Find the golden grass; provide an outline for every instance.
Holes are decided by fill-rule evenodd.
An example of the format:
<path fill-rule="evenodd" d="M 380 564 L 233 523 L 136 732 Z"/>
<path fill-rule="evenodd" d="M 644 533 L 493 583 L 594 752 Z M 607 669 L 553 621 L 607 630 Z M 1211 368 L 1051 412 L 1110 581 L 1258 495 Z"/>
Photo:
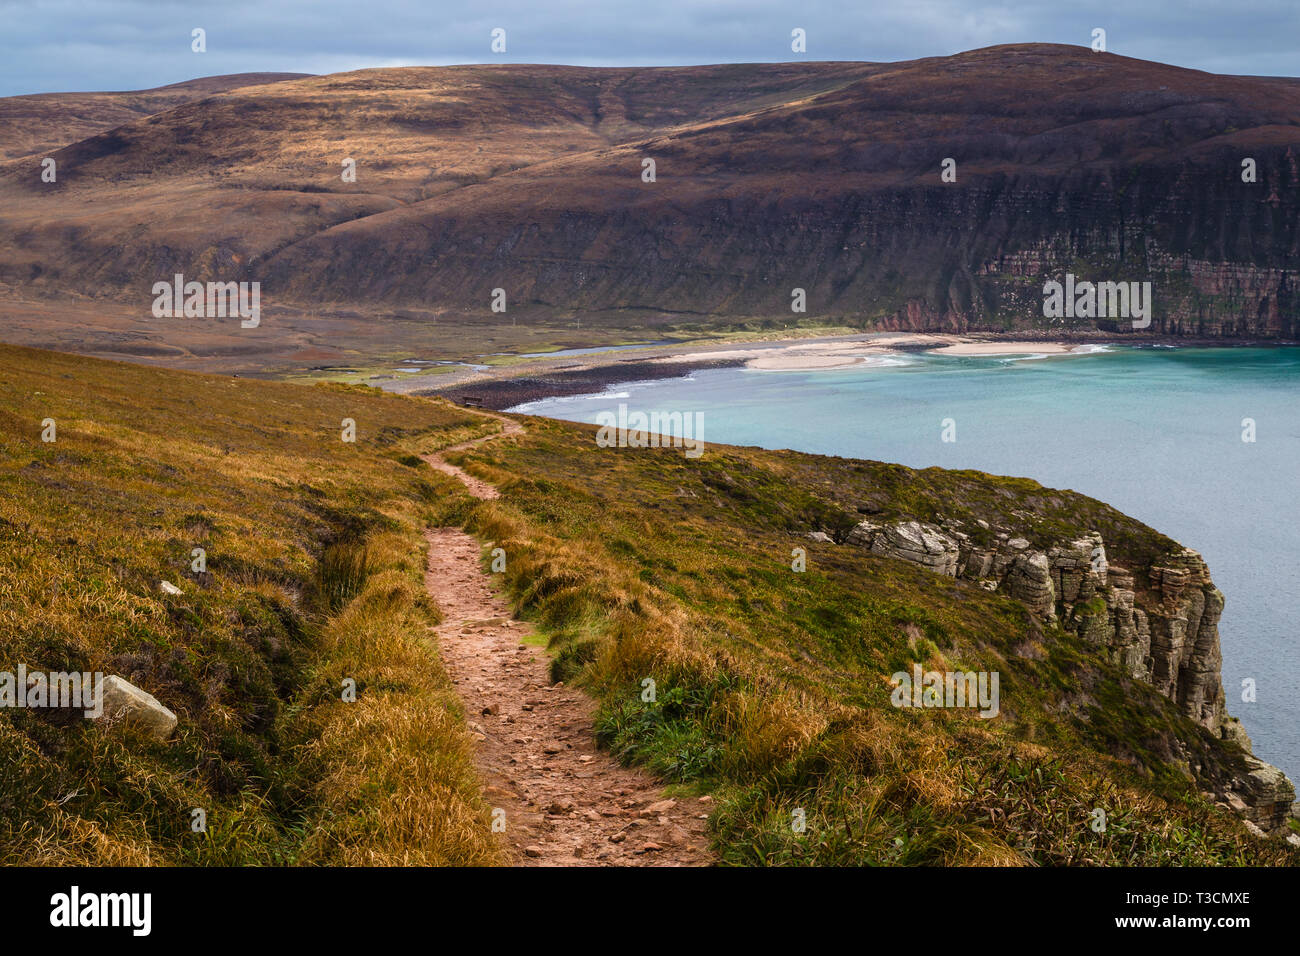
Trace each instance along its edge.
<path fill-rule="evenodd" d="M 307 765 L 318 770 L 313 812 L 306 825 L 307 835 L 299 862 L 332 865 L 485 865 L 503 862 L 499 848 L 490 835 L 490 821 L 481 799 L 460 703 L 437 657 L 430 630 L 439 620 L 423 589 L 424 551 L 413 547 L 410 533 L 387 533 L 366 541 L 369 557 L 381 570 L 369 577 L 362 592 L 322 630 L 320 660 L 310 669 L 313 683 L 341 690 L 344 677 L 356 682 L 359 697 L 354 704 L 338 700 L 317 706 L 318 736 L 304 749 Z"/>
<path fill-rule="evenodd" d="M 410 457 L 484 432 L 480 419 L 438 402 L 382 394 L 370 389 L 223 379 L 0 346 L 0 650 L 0 669 L 83 670 L 122 674 L 178 714 L 179 728 L 165 744 L 50 713 L 0 711 L 0 863 L 67 865 L 408 863 L 481 864 L 497 860 L 456 703 L 428 633 L 438 614 L 423 592 L 423 532 L 432 513 L 463 495 L 458 484 Z M 339 700 L 344 675 L 358 681 L 357 703 Z M 207 571 L 196 575 L 189 565 L 193 547 L 206 550 Z M 357 443 L 340 441 L 343 418 L 357 421 Z M 40 441 L 41 421 L 58 421 L 57 442 Z M 206 833 L 190 829 L 195 807 L 207 812 Z M 161 579 L 180 586 L 181 597 L 162 594 Z"/>

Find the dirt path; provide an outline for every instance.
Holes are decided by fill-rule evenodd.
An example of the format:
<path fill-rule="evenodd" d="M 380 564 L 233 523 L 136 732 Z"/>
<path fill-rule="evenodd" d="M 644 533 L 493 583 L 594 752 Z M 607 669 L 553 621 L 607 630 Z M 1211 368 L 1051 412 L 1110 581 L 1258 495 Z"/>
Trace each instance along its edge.
<path fill-rule="evenodd" d="M 658 782 L 642 771 L 623 767 L 596 746 L 592 723 L 594 704 L 583 693 L 548 680 L 548 657 L 542 648 L 521 641 L 533 631 L 529 624 L 513 620 L 509 605 L 494 592 L 480 564 L 481 545 L 471 536 L 458 528 L 439 528 L 426 533 L 430 545 L 426 587 L 445 617 L 436 630 L 441 657 L 461 696 L 477 746 L 476 760 L 490 807 L 504 811 L 504 839 L 518 865 L 710 865 L 705 819 L 711 806 L 708 798 L 666 799 Z M 434 467 L 460 478 L 477 498 L 497 498 L 496 489 L 433 454 L 425 459 Z M 503 432 L 450 448 L 444 453 L 523 431 L 516 422 L 500 419 L 508 424 Z"/>
<path fill-rule="evenodd" d="M 462 469 L 445 461 L 445 455 L 464 450 L 485 442 L 523 433 L 523 428 L 517 421 L 489 413 L 480 413 L 503 423 L 502 431 L 444 448 L 440 452 L 427 456 L 423 456 L 423 460 L 435 469 L 457 478 L 465 485 L 473 496 L 482 499 L 494 499 L 499 497 L 499 492 L 494 486 L 469 474 Z"/>

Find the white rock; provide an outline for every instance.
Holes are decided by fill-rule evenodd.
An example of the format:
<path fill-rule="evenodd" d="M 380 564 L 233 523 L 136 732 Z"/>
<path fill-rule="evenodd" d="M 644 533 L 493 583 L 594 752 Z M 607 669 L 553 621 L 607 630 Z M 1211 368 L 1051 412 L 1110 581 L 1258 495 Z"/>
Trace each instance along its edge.
<path fill-rule="evenodd" d="M 159 740 L 166 740 L 179 722 L 175 714 L 146 692 L 115 675 L 110 675 L 103 678 L 101 686 L 102 698 L 102 715 L 97 719 L 117 722 L 136 727 Z"/>
<path fill-rule="evenodd" d="M 169 595 L 181 595 L 184 593 L 180 588 L 165 580 L 160 581 L 160 589 L 165 593 Z"/>

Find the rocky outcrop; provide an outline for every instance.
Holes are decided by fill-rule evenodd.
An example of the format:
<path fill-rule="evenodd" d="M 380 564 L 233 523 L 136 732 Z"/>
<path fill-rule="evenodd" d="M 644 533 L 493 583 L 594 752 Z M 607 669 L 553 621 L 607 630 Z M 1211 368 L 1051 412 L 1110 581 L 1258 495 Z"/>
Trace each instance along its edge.
<path fill-rule="evenodd" d="M 1024 538 L 1000 535 L 995 545 L 977 544 L 954 522 L 942 527 L 913 520 L 893 523 L 867 520 L 855 525 L 844 542 L 880 556 L 909 561 L 948 576 L 972 580 L 1017 599 L 1044 623 L 1056 623 L 1092 646 L 1134 678 L 1146 682 L 1175 703 L 1186 716 L 1222 740 L 1240 746 L 1246 755 L 1245 772 L 1206 778 L 1203 767 L 1189 767 L 1227 805 L 1268 833 L 1284 832 L 1295 798 L 1295 788 L 1281 771 L 1251 755 L 1251 743 L 1241 723 L 1227 713 L 1221 675 L 1222 661 L 1218 625 L 1225 601 L 1200 554 L 1187 548 L 1166 554 L 1139 573 L 1110 563 L 1101 534 L 1092 533 L 1038 551 Z"/>
<path fill-rule="evenodd" d="M 1006 591 L 1026 605 L 1031 611 L 1049 620 L 1055 618 L 1055 593 L 1050 564 L 1046 555 L 1040 552 L 1016 554 L 1009 570 L 1002 583 Z"/>
<path fill-rule="evenodd" d="M 1223 783 L 1216 794 L 1241 816 L 1267 833 L 1284 835 L 1289 832 L 1287 821 L 1292 814 L 1292 806 L 1296 796 L 1294 787 L 1281 770 L 1253 756 L 1247 756 L 1247 772 Z"/>
<path fill-rule="evenodd" d="M 958 542 L 934 528 L 915 521 L 881 527 L 865 522 L 854 529 L 855 541 L 863 543 L 873 554 L 901 559 L 920 564 L 938 573 L 956 578 L 960 551 Z"/>

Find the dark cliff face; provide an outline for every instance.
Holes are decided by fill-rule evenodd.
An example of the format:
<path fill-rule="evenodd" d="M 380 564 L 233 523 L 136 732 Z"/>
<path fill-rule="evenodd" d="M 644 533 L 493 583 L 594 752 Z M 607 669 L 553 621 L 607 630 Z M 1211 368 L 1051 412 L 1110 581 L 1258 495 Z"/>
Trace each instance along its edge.
<path fill-rule="evenodd" d="M 134 295 L 177 270 L 198 279 L 255 279 L 280 302 L 379 304 L 487 313 L 494 288 L 505 289 L 509 307 L 563 312 L 629 311 L 720 318 L 790 318 L 792 289 L 806 290 L 808 318 L 820 316 L 896 329 L 1098 328 L 1131 332 L 1129 318 L 1044 319 L 1043 282 L 1071 273 L 1081 281 L 1152 282 L 1152 333 L 1285 338 L 1295 336 L 1300 173 L 1300 81 L 1225 77 L 1061 46 L 1029 44 L 896 64 L 796 64 L 649 70 L 525 67 L 386 70 L 281 83 L 213 97 L 92 138 L 55 154 L 64 169 L 57 189 L 42 188 L 30 162 L 0 167 L 0 216 L 11 238 L 0 251 L 0 281 L 43 289 Z M 358 158 L 358 183 L 339 181 L 341 155 Z M 954 159 L 956 182 L 941 180 L 941 165 Z M 642 180 L 646 159 L 655 160 L 655 182 Z M 1246 159 L 1254 161 L 1254 182 L 1242 182 Z"/>
<path fill-rule="evenodd" d="M 1295 286 L 1297 207 L 1293 199 L 1275 211 L 1202 173 L 1195 187 L 1216 215 L 1181 207 L 1174 173 L 1153 171 L 1150 185 L 1117 197 L 1106 178 L 1086 176 L 1071 184 L 1001 176 L 961 189 L 923 186 L 803 203 L 704 200 L 689 209 L 536 210 L 526 223 L 470 215 L 421 223 L 413 237 L 403 221 L 330 231 L 275 256 L 264 266 L 271 286 L 298 300 L 323 287 L 335 301 L 363 299 L 483 310 L 494 288 L 506 288 L 512 305 L 581 311 L 629 309 L 700 317 L 789 317 L 793 289 L 805 289 L 809 315 L 842 318 L 891 330 L 995 331 L 1009 328 L 1133 330 L 1128 321 L 1043 318 L 1044 282 L 1070 273 L 1088 281 L 1152 282 L 1151 332 L 1176 335 L 1293 338 L 1300 307 Z M 1288 155 L 1277 160 L 1283 178 L 1291 161 Z"/>

